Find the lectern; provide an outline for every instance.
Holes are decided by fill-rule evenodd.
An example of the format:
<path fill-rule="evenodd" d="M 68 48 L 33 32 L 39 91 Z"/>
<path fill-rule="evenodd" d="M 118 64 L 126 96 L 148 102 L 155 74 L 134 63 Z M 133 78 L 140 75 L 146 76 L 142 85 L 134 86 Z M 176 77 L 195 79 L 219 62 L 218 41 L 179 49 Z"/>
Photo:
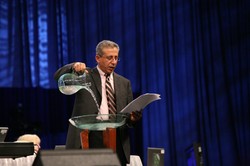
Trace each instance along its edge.
<path fill-rule="evenodd" d="M 74 117 L 70 119 L 69 120 L 71 124 L 83 131 L 80 134 L 81 144 L 83 149 L 89 149 L 89 132 L 92 131 L 102 131 L 103 135 L 103 145 L 107 148 L 112 149 L 115 153 L 116 151 L 116 128 L 121 126 L 125 124 L 126 122 L 127 115 L 123 114 L 119 114 L 113 115 L 115 114 L 111 114 L 99 115 L 96 114 L 92 115 L 85 115 Z"/>

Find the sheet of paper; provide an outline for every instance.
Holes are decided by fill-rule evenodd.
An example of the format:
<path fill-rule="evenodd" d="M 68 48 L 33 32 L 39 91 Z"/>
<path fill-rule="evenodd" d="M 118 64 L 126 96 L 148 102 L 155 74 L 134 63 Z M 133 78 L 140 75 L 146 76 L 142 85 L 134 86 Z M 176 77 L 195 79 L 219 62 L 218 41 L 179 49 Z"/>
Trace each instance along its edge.
<path fill-rule="evenodd" d="M 141 95 L 128 104 L 125 108 L 121 110 L 121 113 L 131 113 L 131 112 L 136 110 L 139 111 L 143 109 L 149 104 L 154 101 L 161 99 L 159 94 L 151 93 L 146 93 L 142 95 Z"/>

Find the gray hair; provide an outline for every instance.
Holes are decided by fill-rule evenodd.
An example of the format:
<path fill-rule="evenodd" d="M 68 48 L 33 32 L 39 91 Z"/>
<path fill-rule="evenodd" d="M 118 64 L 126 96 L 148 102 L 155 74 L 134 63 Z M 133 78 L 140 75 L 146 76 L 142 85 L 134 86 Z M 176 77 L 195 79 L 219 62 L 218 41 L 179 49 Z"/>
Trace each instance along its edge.
<path fill-rule="evenodd" d="M 116 43 L 112 41 L 108 40 L 104 40 L 100 42 L 99 42 L 97 46 L 96 47 L 96 55 L 102 56 L 103 54 L 103 49 L 106 48 L 117 48 L 119 52 L 119 45 Z"/>

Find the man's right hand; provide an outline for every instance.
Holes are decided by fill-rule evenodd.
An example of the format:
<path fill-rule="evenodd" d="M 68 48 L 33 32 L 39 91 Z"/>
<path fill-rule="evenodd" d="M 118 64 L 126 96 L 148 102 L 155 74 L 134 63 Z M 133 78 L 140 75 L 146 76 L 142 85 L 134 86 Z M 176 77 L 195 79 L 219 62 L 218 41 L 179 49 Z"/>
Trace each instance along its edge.
<path fill-rule="evenodd" d="M 85 72 L 89 72 L 86 70 L 86 64 L 82 62 L 78 62 L 74 63 L 74 65 L 72 67 L 73 71 L 77 73 L 82 74 Z"/>

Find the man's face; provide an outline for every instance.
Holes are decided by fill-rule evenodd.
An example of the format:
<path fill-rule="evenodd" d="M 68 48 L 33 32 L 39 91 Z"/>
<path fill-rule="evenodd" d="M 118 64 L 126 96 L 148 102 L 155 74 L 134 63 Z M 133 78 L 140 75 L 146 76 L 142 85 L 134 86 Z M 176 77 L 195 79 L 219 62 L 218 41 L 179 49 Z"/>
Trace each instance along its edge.
<path fill-rule="evenodd" d="M 119 52 L 117 48 L 104 48 L 103 50 L 103 54 L 102 56 L 96 55 L 96 60 L 98 64 L 98 65 L 103 72 L 107 74 L 109 74 L 113 72 L 118 62 L 118 56 Z"/>

